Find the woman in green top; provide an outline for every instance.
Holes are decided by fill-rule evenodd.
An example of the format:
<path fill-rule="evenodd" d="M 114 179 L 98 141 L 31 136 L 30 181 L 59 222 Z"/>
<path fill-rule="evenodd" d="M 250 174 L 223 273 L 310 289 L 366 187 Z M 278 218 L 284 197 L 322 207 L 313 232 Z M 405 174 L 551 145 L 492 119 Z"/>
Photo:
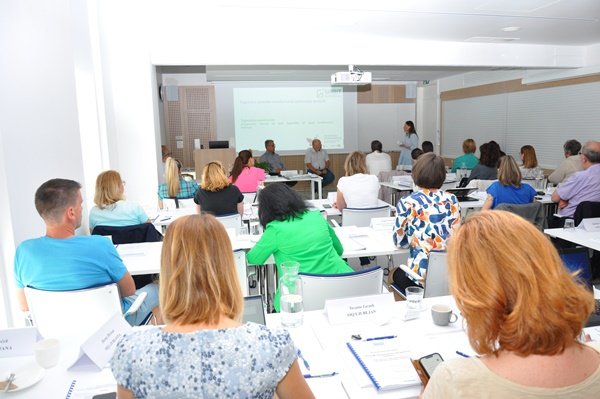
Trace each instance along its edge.
<path fill-rule="evenodd" d="M 463 169 L 472 170 L 479 161 L 477 157 L 474 154 L 476 150 L 476 145 L 474 139 L 467 139 L 463 141 L 462 147 L 464 154 L 461 156 L 456 158 L 453 163 L 451 168 L 451 172 L 455 172 L 459 169 Z"/>
<path fill-rule="evenodd" d="M 298 194 L 285 184 L 272 184 L 260 191 L 258 199 L 259 205 L 258 213 L 260 222 L 264 228 L 264 234 L 256 244 L 247 254 L 247 261 L 252 264 L 263 264 L 272 253 L 281 276 L 280 264 L 286 261 L 297 261 L 300 265 L 300 272 L 319 274 L 330 274 L 347 273 L 353 271 L 341 257 L 343 250 L 341 243 L 333 230 L 318 211 L 309 211 L 306 204 Z M 279 289 L 275 292 L 274 308 L 279 312 Z"/>

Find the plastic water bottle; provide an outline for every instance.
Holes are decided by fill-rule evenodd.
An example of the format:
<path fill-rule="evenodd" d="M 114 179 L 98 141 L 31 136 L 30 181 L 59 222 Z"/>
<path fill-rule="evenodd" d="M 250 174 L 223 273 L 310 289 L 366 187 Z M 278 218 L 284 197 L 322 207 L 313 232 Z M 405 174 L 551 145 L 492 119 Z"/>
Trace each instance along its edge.
<path fill-rule="evenodd" d="M 461 164 L 459 170 L 459 174 L 458 178 L 459 180 L 463 178 L 463 177 L 467 177 L 467 167 L 465 162 L 461 162 Z"/>
<path fill-rule="evenodd" d="M 542 169 L 539 169 L 536 174 L 535 179 L 535 186 L 536 190 L 544 190 L 543 184 L 544 174 Z"/>
<path fill-rule="evenodd" d="M 280 306 L 281 324 L 286 327 L 294 327 L 302 325 L 303 321 L 303 308 L 302 281 L 298 274 L 299 270 L 299 263 L 294 261 L 282 262 L 281 267 L 283 274 L 279 281 L 280 299 Z"/>

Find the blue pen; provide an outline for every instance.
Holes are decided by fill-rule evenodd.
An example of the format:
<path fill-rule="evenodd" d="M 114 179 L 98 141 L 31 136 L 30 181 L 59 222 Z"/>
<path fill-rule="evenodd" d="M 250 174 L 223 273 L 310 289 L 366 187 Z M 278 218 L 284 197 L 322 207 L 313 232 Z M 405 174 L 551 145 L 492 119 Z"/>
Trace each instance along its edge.
<path fill-rule="evenodd" d="M 466 358 L 470 358 L 470 356 L 464 353 L 459 351 L 455 351 L 456 353 L 457 354 L 461 356 Z"/>
<path fill-rule="evenodd" d="M 307 374 L 303 375 L 304 378 L 319 378 L 330 377 L 334 376 L 338 374 L 337 372 L 333 372 L 328 374 L 315 375 Z"/>
<path fill-rule="evenodd" d="M 303 357 L 301 352 L 299 348 L 297 351 L 297 356 L 302 360 L 304 365 L 306 368 L 306 369 L 310 371 L 310 367 L 309 364 L 305 358 Z"/>
<path fill-rule="evenodd" d="M 379 337 L 367 338 L 366 341 L 373 341 L 378 340 L 389 339 L 396 338 L 396 336 L 381 336 L 383 337 Z"/>
<path fill-rule="evenodd" d="M 171 219 L 171 217 L 168 217 L 161 219 L 160 222 L 166 221 Z"/>

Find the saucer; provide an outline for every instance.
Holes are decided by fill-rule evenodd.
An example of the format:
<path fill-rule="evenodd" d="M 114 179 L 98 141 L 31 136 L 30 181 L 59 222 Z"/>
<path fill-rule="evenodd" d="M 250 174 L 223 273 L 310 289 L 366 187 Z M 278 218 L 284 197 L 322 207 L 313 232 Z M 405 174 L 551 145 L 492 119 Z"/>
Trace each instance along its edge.
<path fill-rule="evenodd" d="M 44 377 L 45 373 L 45 369 L 41 367 L 34 363 L 31 363 L 15 370 L 15 378 L 13 382 L 16 388 L 9 390 L 7 393 L 17 392 L 28 388 L 34 385 L 40 381 Z"/>

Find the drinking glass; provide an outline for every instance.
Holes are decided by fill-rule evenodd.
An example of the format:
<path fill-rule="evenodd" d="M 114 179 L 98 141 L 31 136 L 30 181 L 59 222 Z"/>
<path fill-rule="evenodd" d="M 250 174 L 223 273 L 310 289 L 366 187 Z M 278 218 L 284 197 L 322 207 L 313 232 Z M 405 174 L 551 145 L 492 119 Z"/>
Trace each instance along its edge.
<path fill-rule="evenodd" d="M 405 291 L 407 303 L 407 308 L 413 310 L 422 310 L 422 302 L 424 293 L 424 289 L 420 287 L 413 286 L 411 287 L 407 287 Z"/>

